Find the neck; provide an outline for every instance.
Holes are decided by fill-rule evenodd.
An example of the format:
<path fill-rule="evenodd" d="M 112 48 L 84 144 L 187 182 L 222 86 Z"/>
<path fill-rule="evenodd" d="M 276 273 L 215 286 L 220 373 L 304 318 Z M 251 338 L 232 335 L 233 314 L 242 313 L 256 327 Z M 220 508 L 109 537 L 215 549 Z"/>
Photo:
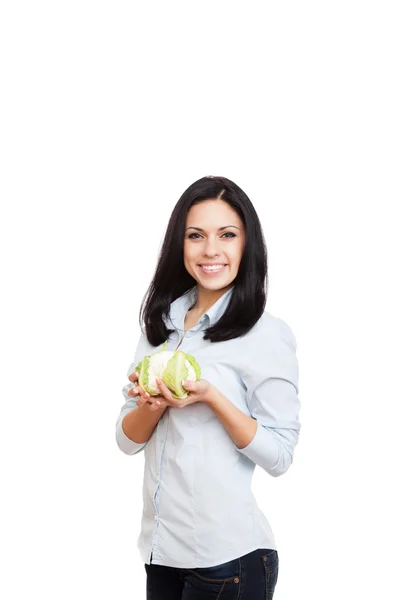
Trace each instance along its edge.
<path fill-rule="evenodd" d="M 224 294 L 233 286 L 231 284 L 219 290 L 209 290 L 197 285 L 197 300 L 193 306 L 188 310 L 192 310 L 196 313 L 203 314 Z"/>

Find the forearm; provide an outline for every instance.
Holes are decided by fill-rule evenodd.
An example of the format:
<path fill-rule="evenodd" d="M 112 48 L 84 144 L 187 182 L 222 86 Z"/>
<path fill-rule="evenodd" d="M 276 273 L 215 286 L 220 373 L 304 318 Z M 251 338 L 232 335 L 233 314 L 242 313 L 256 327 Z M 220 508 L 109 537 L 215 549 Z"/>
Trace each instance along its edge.
<path fill-rule="evenodd" d="M 146 402 L 143 406 L 134 409 L 125 415 L 121 423 L 123 431 L 127 437 L 138 444 L 147 442 L 151 436 L 157 424 L 168 407 L 160 408 L 158 410 L 152 411 L 150 409 L 151 404 Z"/>
<path fill-rule="evenodd" d="M 253 439 L 257 430 L 257 421 L 251 417 L 245 414 L 225 397 L 221 392 L 214 388 L 209 397 L 205 401 L 215 413 L 238 448 L 241 449 L 249 445 Z"/>

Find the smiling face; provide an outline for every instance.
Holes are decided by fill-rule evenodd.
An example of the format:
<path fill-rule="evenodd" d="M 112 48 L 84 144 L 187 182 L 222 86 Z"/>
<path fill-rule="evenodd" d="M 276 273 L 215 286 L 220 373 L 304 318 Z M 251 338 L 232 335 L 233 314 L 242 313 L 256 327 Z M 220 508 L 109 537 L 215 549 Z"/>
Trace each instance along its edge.
<path fill-rule="evenodd" d="M 243 220 L 228 203 L 222 200 L 206 200 L 191 207 L 187 214 L 185 227 L 184 250 L 184 264 L 187 271 L 197 282 L 199 289 L 213 291 L 229 289 L 237 275 L 245 243 L 245 230 Z"/>

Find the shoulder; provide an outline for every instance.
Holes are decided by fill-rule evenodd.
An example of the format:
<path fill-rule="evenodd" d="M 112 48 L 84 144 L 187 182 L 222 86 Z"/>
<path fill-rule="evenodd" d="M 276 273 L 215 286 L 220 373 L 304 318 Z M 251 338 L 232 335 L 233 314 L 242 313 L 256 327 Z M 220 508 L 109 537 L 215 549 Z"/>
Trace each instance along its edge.
<path fill-rule="evenodd" d="M 251 330 L 246 334 L 245 338 L 250 342 L 263 345 L 277 344 L 279 345 L 283 342 L 290 345 L 295 351 L 297 347 L 296 338 L 292 329 L 285 320 L 272 314 L 268 311 L 264 311 L 263 314 Z"/>
<path fill-rule="evenodd" d="M 265 310 L 263 314 L 251 330 L 241 338 L 242 342 L 235 354 L 235 367 L 247 389 L 251 391 L 256 389 L 259 384 L 269 379 L 280 379 L 290 381 L 298 390 L 298 365 L 296 353 L 296 341 L 293 331 L 286 321 Z"/>

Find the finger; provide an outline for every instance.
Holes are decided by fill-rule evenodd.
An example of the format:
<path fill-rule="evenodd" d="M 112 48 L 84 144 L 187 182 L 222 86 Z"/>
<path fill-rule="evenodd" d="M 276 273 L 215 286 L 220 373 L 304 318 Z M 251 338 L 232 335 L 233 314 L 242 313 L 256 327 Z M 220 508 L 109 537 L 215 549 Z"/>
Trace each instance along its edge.
<path fill-rule="evenodd" d="M 139 374 L 137 371 L 132 372 L 134 373 L 129 374 L 128 379 L 133 383 L 138 380 Z"/>
<path fill-rule="evenodd" d="M 189 392 L 190 391 L 194 391 L 194 389 L 193 382 L 189 380 L 183 380 L 182 382 L 182 386 L 185 390 Z"/>
<path fill-rule="evenodd" d="M 174 399 L 171 392 L 164 382 L 160 378 L 156 378 L 157 383 L 159 388 L 160 388 L 162 394 L 166 399 L 168 401 L 173 403 Z"/>
<path fill-rule="evenodd" d="M 166 403 L 160 400 L 155 400 L 152 404 L 150 408 L 150 410 L 154 411 L 159 409 L 160 408 L 164 407 L 166 404 Z"/>
<path fill-rule="evenodd" d="M 141 387 L 137 384 L 135 384 L 135 386 L 128 391 L 128 395 L 132 396 L 133 397 L 137 396 L 138 394 L 143 395 L 144 395 L 144 392 Z"/>
<path fill-rule="evenodd" d="M 151 400 L 151 396 L 147 392 L 143 392 L 142 390 L 142 392 L 139 397 L 138 397 L 136 402 L 137 406 L 142 406 Z"/>
<path fill-rule="evenodd" d="M 201 390 L 201 385 L 200 380 L 195 381 L 189 380 L 183 380 L 182 382 L 182 386 L 186 391 L 194 393 L 199 393 Z"/>
<path fill-rule="evenodd" d="M 140 396 L 141 394 L 142 399 L 146 402 L 150 400 L 151 399 L 151 395 L 149 393 L 142 390 Z"/>

